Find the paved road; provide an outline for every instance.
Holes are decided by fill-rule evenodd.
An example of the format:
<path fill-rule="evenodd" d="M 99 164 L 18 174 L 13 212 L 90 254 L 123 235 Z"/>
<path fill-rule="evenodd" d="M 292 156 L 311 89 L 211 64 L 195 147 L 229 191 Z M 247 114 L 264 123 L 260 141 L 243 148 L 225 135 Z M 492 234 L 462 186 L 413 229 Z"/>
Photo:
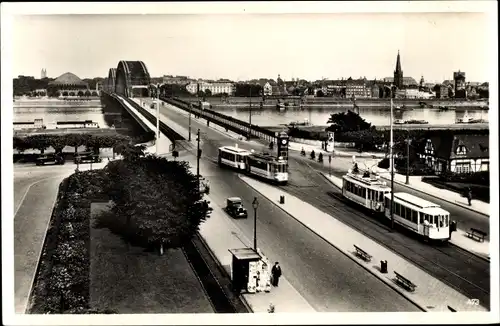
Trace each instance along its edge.
<path fill-rule="evenodd" d="M 70 162 L 62 166 L 37 166 L 33 164 L 14 164 L 14 259 L 15 309 L 16 313 L 24 313 L 36 270 L 48 226 L 58 191 L 60 182 L 66 177 L 73 173 L 76 166 Z"/>
<path fill-rule="evenodd" d="M 416 307 L 364 269 L 299 223 L 241 181 L 234 172 L 218 168 L 213 162 L 217 155 L 217 148 L 222 145 L 231 145 L 237 141 L 206 127 L 206 124 L 200 124 L 192 118 L 193 129 L 200 128 L 202 135 L 203 165 L 204 176 L 210 180 L 212 198 L 221 206 L 225 206 L 225 199 L 230 196 L 240 196 L 252 217 L 251 201 L 255 195 L 260 201 L 258 220 L 258 245 L 271 260 L 280 261 L 288 280 L 315 309 L 322 312 L 333 311 L 419 311 Z M 248 239 L 253 239 L 253 220 L 251 218 L 244 220 L 234 220 Z M 187 128 L 188 122 L 185 117 L 163 107 L 163 113 L 178 124 Z M 241 142 L 241 147 L 249 147 Z"/>

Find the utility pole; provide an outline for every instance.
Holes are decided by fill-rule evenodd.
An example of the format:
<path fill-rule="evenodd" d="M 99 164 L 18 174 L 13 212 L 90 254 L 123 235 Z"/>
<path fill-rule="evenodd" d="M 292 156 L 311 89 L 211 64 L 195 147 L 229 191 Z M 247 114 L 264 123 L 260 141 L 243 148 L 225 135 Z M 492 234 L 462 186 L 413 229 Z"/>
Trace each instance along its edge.
<path fill-rule="evenodd" d="M 189 116 L 188 118 L 189 122 L 189 126 L 188 130 L 189 130 L 188 140 L 190 143 L 191 139 L 191 117 L 192 103 L 190 103 L 189 106 Z"/>
<path fill-rule="evenodd" d="M 248 140 L 250 140 L 251 136 L 252 120 L 252 101 L 251 84 L 250 87 L 250 102 L 249 119 L 249 125 L 248 136 Z"/>
<path fill-rule="evenodd" d="M 391 205 L 390 209 L 391 223 L 391 229 L 394 229 L 394 172 L 393 151 L 393 110 L 392 89 L 392 85 L 391 83 L 390 110 L 390 157 L 389 162 L 390 160 L 391 186 L 391 201 L 390 205 Z"/>
<path fill-rule="evenodd" d="M 200 172 L 199 167 L 201 154 L 200 143 L 200 129 L 198 129 L 197 134 L 197 175 L 198 193 L 200 190 Z"/>
<path fill-rule="evenodd" d="M 159 105 L 158 94 L 153 93 L 153 89 L 151 89 L 153 97 L 153 99 L 155 99 L 157 100 L 153 103 L 156 103 L 156 127 L 156 155 L 159 155 L 159 151 L 160 133 L 160 122 Z"/>
<path fill-rule="evenodd" d="M 406 177 L 406 184 L 409 185 L 409 169 L 410 165 L 409 163 L 410 147 L 410 143 L 409 130 L 407 130 L 408 134 L 407 139 L 407 160 Z"/>

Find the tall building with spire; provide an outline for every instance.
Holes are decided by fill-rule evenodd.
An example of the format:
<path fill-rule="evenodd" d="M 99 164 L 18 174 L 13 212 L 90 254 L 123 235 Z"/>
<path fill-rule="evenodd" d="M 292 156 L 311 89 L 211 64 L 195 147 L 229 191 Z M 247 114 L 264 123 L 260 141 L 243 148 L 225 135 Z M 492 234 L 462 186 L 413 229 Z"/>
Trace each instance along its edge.
<path fill-rule="evenodd" d="M 400 54 L 398 49 L 396 67 L 394 73 L 394 84 L 398 89 L 402 89 L 403 85 L 403 72 L 401 68 Z"/>
<path fill-rule="evenodd" d="M 47 77 L 46 69 L 43 68 L 41 71 L 41 79 L 43 79 Z"/>

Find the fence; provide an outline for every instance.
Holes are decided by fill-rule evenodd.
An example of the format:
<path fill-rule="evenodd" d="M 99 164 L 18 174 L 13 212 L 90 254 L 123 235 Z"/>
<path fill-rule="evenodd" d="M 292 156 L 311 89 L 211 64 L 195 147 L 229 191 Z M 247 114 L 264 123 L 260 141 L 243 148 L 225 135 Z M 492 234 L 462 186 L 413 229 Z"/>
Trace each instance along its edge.
<path fill-rule="evenodd" d="M 256 125 L 251 125 L 248 123 L 209 109 L 200 110 L 199 104 L 191 104 L 192 106 L 190 110 L 190 103 L 177 98 L 170 98 L 160 97 L 161 100 L 184 110 L 201 117 L 207 121 L 207 125 L 211 122 L 241 135 L 246 136 L 250 136 L 268 141 L 269 142 L 276 140 L 276 133 Z"/>

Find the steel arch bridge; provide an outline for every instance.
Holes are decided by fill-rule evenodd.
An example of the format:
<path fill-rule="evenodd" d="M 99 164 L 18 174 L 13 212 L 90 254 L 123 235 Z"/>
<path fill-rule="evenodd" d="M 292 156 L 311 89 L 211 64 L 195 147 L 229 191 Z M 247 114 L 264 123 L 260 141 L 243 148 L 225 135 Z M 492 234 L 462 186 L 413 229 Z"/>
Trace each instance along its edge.
<path fill-rule="evenodd" d="M 145 97 L 149 95 L 150 76 L 145 64 L 141 61 L 120 61 L 116 69 L 115 78 L 115 84 L 114 91 L 118 94 L 128 97 L 138 96 Z"/>
<path fill-rule="evenodd" d="M 114 92 L 115 91 L 116 79 L 116 68 L 110 68 L 108 74 L 107 83 L 107 87 L 108 91 Z"/>

